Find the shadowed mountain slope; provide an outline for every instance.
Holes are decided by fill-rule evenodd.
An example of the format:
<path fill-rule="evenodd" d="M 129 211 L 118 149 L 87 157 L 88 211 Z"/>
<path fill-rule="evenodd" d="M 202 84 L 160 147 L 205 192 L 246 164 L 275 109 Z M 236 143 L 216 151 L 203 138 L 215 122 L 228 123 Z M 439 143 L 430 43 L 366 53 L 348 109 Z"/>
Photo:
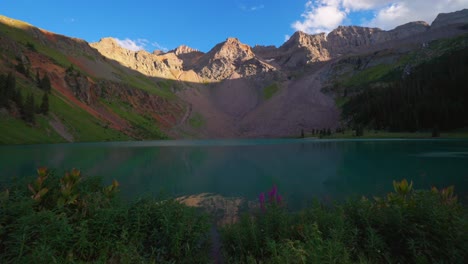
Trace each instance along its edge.
<path fill-rule="evenodd" d="M 113 38 L 104 38 L 93 44 L 42 30 L 23 22 L 0 16 L 0 69 L 5 75 L 12 71 L 15 75 L 18 89 L 24 98 L 31 93 L 39 103 L 44 92 L 37 85 L 36 75 L 50 77 L 52 86 L 50 114 L 40 115 L 34 124 L 22 123 L 20 106 L 11 101 L 2 109 L 0 126 L 12 136 L 23 130 L 41 136 L 31 140 L 19 135 L 0 138 L 2 143 L 27 142 L 40 142 L 50 134 L 51 141 L 77 141 L 133 139 L 183 138 L 270 137 L 297 136 L 304 130 L 336 128 L 345 124 L 340 118 L 340 102 L 348 96 L 359 92 L 359 85 L 377 80 L 391 71 L 403 72 L 428 60 L 441 56 L 453 49 L 463 49 L 468 46 L 466 42 L 468 18 L 468 9 L 448 14 L 440 14 L 430 26 L 425 22 L 412 22 L 388 31 L 379 29 L 353 26 L 339 27 L 328 34 L 311 35 L 298 31 L 280 47 L 268 46 L 251 47 L 234 38 L 230 38 L 204 53 L 183 45 L 168 52 L 131 51 L 121 48 Z"/>

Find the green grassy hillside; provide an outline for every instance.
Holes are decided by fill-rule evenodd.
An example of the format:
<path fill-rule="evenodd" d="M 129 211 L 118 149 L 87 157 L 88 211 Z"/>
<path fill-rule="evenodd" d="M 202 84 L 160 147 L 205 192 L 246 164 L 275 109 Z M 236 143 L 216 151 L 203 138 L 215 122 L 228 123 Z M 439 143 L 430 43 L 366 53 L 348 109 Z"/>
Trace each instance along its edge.
<path fill-rule="evenodd" d="M 164 139 L 169 137 L 165 133 L 183 113 L 183 109 L 171 89 L 177 83 L 155 80 L 106 60 L 84 42 L 37 29 L 26 23 L 1 16 L 0 21 L 0 76 L 0 95 L 3 99 L 0 107 L 0 144 L 20 144 L 95 141 L 107 141 L 143 139 Z M 33 122 L 26 117 L 24 105 L 30 95 L 34 98 Z M 40 79 L 47 75 L 51 79 L 50 92 L 41 88 L 37 79 L 37 73 Z M 48 92 L 48 112 L 44 114 L 40 112 L 42 98 Z M 15 82 L 11 89 L 7 87 L 6 79 L 8 74 L 14 76 Z M 152 100 L 159 103 L 150 107 L 140 104 L 141 100 L 146 101 Z"/>
<path fill-rule="evenodd" d="M 0 144 L 21 144 L 66 142 L 66 139 L 55 130 L 51 123 L 55 121 L 60 123 L 65 127 L 65 131 L 73 137 L 73 141 L 95 141 L 118 140 L 127 140 L 131 138 L 123 133 L 109 128 L 106 124 L 61 96 L 56 92 L 52 92 L 49 96 L 49 112 L 47 115 L 35 113 L 35 123 L 29 123 L 8 113 L 6 109 L 1 113 L 0 124 Z M 23 98 L 32 95 L 35 99 L 35 107 L 39 107 L 44 92 L 31 83 L 24 79 L 17 82 L 17 90 L 21 93 Z"/>

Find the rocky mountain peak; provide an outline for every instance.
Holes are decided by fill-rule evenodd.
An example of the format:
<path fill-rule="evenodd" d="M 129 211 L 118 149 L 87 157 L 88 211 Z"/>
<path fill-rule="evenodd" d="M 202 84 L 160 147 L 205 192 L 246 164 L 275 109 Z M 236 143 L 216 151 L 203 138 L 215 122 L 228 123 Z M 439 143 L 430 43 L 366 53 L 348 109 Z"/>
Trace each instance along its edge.
<path fill-rule="evenodd" d="M 322 61 L 327 61 L 348 54 L 380 48 L 384 45 L 388 47 L 398 46 L 401 42 L 406 43 L 419 40 L 415 36 L 429 34 L 431 29 L 435 29 L 454 24 L 468 24 L 468 8 L 454 13 L 438 15 L 431 26 L 422 21 L 411 22 L 387 31 L 381 29 L 357 26 L 340 26 L 329 33 L 310 34 L 300 31 L 295 32 L 281 47 L 269 46 L 256 46 L 252 48 L 248 45 L 242 43 L 238 38 L 230 37 L 218 44 L 206 54 L 185 45 L 182 45 L 168 52 L 155 51 L 151 54 L 144 52 L 135 52 L 127 50 L 119 46 L 118 41 L 112 38 L 103 38 L 97 43 L 91 45 L 107 56 L 144 73 L 159 76 L 173 78 L 172 75 L 179 76 L 179 72 L 192 71 L 205 80 L 223 80 L 237 74 L 242 77 L 246 77 L 273 71 L 282 68 L 293 70 Z"/>
<path fill-rule="evenodd" d="M 250 46 L 242 43 L 236 38 L 229 38 L 224 42 L 219 44 L 213 49 L 209 53 L 213 53 L 213 59 L 225 59 L 230 61 L 250 59 L 255 56 L 252 51 Z"/>
<path fill-rule="evenodd" d="M 417 22 L 412 22 L 401 25 L 391 30 L 387 31 L 383 31 L 378 33 L 373 36 L 373 43 L 378 43 L 393 40 L 403 39 L 409 37 L 414 36 L 418 34 L 426 32 L 430 27 L 426 22 L 422 21 L 415 21 Z"/>
<path fill-rule="evenodd" d="M 103 55 L 110 58 L 115 59 L 119 61 L 122 59 L 124 59 L 134 53 L 136 53 L 132 51 L 124 48 L 119 45 L 116 39 L 109 37 L 105 37 L 107 38 L 103 38 L 98 42 L 94 43 L 90 43 L 90 46 L 97 50 Z"/>
<path fill-rule="evenodd" d="M 431 29 L 435 29 L 443 27 L 448 25 L 455 24 L 468 24 L 468 9 L 464 9 L 462 10 L 450 13 L 442 13 L 438 15 L 431 25 Z"/>
<path fill-rule="evenodd" d="M 154 55 L 158 55 L 156 56 L 161 55 L 165 53 L 161 50 L 154 50 L 152 54 Z"/>
<path fill-rule="evenodd" d="M 373 28 L 357 26 L 339 26 L 328 34 L 327 38 L 337 36 L 335 37 L 344 38 L 351 38 L 359 36 L 368 36 L 382 31 L 384 31 L 378 28 Z"/>
<path fill-rule="evenodd" d="M 312 35 L 310 35 L 301 31 L 297 31 L 291 36 L 289 40 L 284 43 L 283 46 L 288 48 L 293 47 L 305 47 L 307 48 L 313 46 L 318 45 L 327 38 L 325 33 L 321 33 Z"/>
<path fill-rule="evenodd" d="M 229 38 L 223 42 L 218 44 L 212 49 L 207 53 L 203 55 L 200 59 L 200 66 L 205 67 L 210 64 L 221 64 L 225 65 L 237 63 L 254 58 L 255 56 L 251 49 L 248 45 L 242 43 L 236 38 Z"/>
<path fill-rule="evenodd" d="M 99 50 L 100 49 L 116 49 L 127 50 L 118 44 L 117 40 L 111 37 L 103 37 L 105 38 L 101 38 L 98 42 L 90 43 L 91 46 Z"/>
<path fill-rule="evenodd" d="M 339 26 L 338 28 L 330 32 L 327 36 L 327 41 L 326 45 L 327 50 L 331 53 L 332 57 L 348 52 L 352 49 L 359 47 L 372 45 L 373 41 L 373 36 L 379 33 L 383 32 L 383 30 L 376 28 L 372 28 L 356 26 Z"/>
<path fill-rule="evenodd" d="M 229 78 L 235 74 L 244 77 L 252 76 L 273 71 L 274 67 L 259 60 L 250 46 L 242 43 L 236 38 L 229 38 L 225 41 L 218 44 L 211 50 L 200 58 L 197 64 L 196 70 L 202 78 L 213 80 L 222 80 Z"/>
<path fill-rule="evenodd" d="M 225 42 L 228 43 L 232 43 L 237 44 L 241 43 L 238 38 L 232 37 L 228 37 Z"/>
<path fill-rule="evenodd" d="M 186 54 L 194 52 L 199 52 L 199 50 L 195 49 L 185 45 L 181 45 L 172 51 L 171 52 L 175 53 L 177 55 Z"/>
<path fill-rule="evenodd" d="M 326 37 L 325 33 L 309 35 L 301 31 L 296 31 L 279 49 L 281 54 L 275 60 L 288 68 L 301 67 L 313 62 L 326 60 L 330 58 L 327 50 L 323 46 L 326 42 Z M 275 53 L 270 52 L 271 55 Z"/>
<path fill-rule="evenodd" d="M 98 42 L 94 43 L 91 44 L 94 46 L 99 46 L 103 48 L 118 48 L 116 47 L 122 48 L 114 38 L 110 37 L 104 37 L 106 38 L 101 38 Z"/>
<path fill-rule="evenodd" d="M 394 30 L 407 30 L 422 29 L 426 30 L 430 27 L 428 23 L 424 21 L 413 21 L 415 22 L 410 22 L 396 27 Z"/>
<path fill-rule="evenodd" d="M 97 42 L 89 45 L 99 51 L 103 56 L 116 61 L 125 66 L 133 70 L 135 70 L 149 76 L 154 76 L 172 79 L 176 79 L 172 71 L 177 71 L 181 69 L 182 62 L 173 54 L 173 56 L 167 56 L 156 51 L 152 53 L 150 53 L 144 50 L 132 51 L 121 47 L 115 39 L 111 38 L 104 38 Z"/>

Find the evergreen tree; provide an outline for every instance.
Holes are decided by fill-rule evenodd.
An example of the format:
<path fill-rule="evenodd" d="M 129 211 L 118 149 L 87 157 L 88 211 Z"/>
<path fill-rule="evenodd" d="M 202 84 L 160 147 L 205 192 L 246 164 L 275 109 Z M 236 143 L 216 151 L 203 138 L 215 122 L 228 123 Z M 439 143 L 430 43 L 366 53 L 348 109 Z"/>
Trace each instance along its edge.
<path fill-rule="evenodd" d="M 21 92 L 17 89 L 15 92 L 15 94 L 13 98 L 13 100 L 16 104 L 16 106 L 21 110 L 19 111 L 23 111 L 23 100 Z"/>
<path fill-rule="evenodd" d="M 72 75 L 74 72 L 74 68 L 73 64 L 69 64 L 71 65 L 67 68 L 66 73 Z"/>
<path fill-rule="evenodd" d="M 424 63 L 412 69 L 411 74 L 402 79 L 400 74 L 390 73 L 386 78 L 391 81 L 384 86 L 375 87 L 369 84 L 359 88 L 362 92 L 352 97 L 343 106 L 342 116 L 344 120 L 350 120 L 352 125 L 356 127 L 366 127 L 376 129 L 387 129 L 391 131 L 403 131 L 434 130 L 435 132 L 467 127 L 468 121 L 468 95 L 468 49 L 461 49 Z M 437 129 L 433 129 L 435 124 L 439 125 Z"/>
<path fill-rule="evenodd" d="M 0 74 L 0 107 L 6 107 L 8 101 L 6 95 L 6 77 L 2 74 Z"/>
<path fill-rule="evenodd" d="M 42 98 L 42 100 L 40 108 L 40 112 L 45 115 L 47 115 L 49 110 L 49 104 L 48 93 L 45 92 Z"/>
<path fill-rule="evenodd" d="M 364 135 L 364 130 L 362 126 L 357 126 L 355 130 L 355 136 L 360 137 Z"/>
<path fill-rule="evenodd" d="M 23 60 L 19 60 L 18 64 L 15 67 L 16 70 L 20 73 L 27 75 L 27 70 L 23 62 L 21 61 Z"/>
<path fill-rule="evenodd" d="M 47 74 L 45 74 L 41 81 L 41 83 L 40 88 L 46 92 L 49 93 L 51 90 L 51 83 L 49 78 Z"/>
<path fill-rule="evenodd" d="M 26 47 L 30 50 L 36 52 L 37 51 L 34 44 L 30 42 L 27 42 Z"/>
<path fill-rule="evenodd" d="M 5 95 L 7 99 L 8 100 L 14 99 L 13 98 L 15 93 L 16 85 L 16 79 L 13 73 L 10 72 L 7 77 L 6 80 L 6 84 Z"/>
<path fill-rule="evenodd" d="M 437 125 L 435 125 L 432 130 L 432 137 L 440 137 L 440 133 L 439 129 Z"/>
<path fill-rule="evenodd" d="M 1 95 L 0 102 L 0 107 L 5 107 L 9 108 L 10 106 L 10 100 L 14 100 L 16 88 L 16 79 L 13 73 L 10 72 L 6 78 L 4 75 L 1 75 L 0 82 L 0 97 Z"/>
<path fill-rule="evenodd" d="M 36 84 L 37 87 L 42 89 L 41 86 L 41 80 L 39 70 L 37 70 L 36 73 L 36 78 L 35 76 Z"/>
<path fill-rule="evenodd" d="M 35 122 L 35 115 L 34 117 L 35 111 L 35 105 L 34 98 L 32 94 L 28 95 L 28 96 L 24 105 L 23 112 L 23 118 L 26 122 L 33 123 Z"/>

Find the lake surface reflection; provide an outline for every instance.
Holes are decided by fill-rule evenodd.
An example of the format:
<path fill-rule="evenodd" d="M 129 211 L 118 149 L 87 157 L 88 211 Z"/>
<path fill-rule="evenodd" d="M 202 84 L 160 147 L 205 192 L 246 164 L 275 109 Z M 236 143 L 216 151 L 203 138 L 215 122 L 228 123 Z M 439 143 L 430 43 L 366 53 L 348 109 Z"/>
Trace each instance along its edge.
<path fill-rule="evenodd" d="M 159 195 L 161 192 L 176 197 L 192 197 L 192 201 L 202 194 L 210 193 L 226 199 L 235 204 L 240 198 L 245 207 L 257 200 L 258 195 L 276 185 L 290 208 L 301 208 L 315 198 L 325 201 L 340 200 L 351 196 L 372 195 L 382 195 L 392 190 L 392 181 L 403 179 L 413 180 L 416 188 L 443 187 L 455 184 L 455 189 L 462 201 L 467 201 L 468 183 L 468 140 L 325 140 L 303 139 L 277 139 L 273 140 L 227 140 L 181 141 L 122 142 L 11 146 L 0 146 L 0 167 L 2 172 L 1 181 L 6 182 L 14 176 L 21 177 L 34 175 L 36 167 L 43 166 L 56 169 L 58 173 L 74 168 L 80 169 L 84 175 L 103 176 L 105 183 L 110 183 L 114 178 L 120 182 L 123 196 L 130 199 L 144 195 Z"/>

